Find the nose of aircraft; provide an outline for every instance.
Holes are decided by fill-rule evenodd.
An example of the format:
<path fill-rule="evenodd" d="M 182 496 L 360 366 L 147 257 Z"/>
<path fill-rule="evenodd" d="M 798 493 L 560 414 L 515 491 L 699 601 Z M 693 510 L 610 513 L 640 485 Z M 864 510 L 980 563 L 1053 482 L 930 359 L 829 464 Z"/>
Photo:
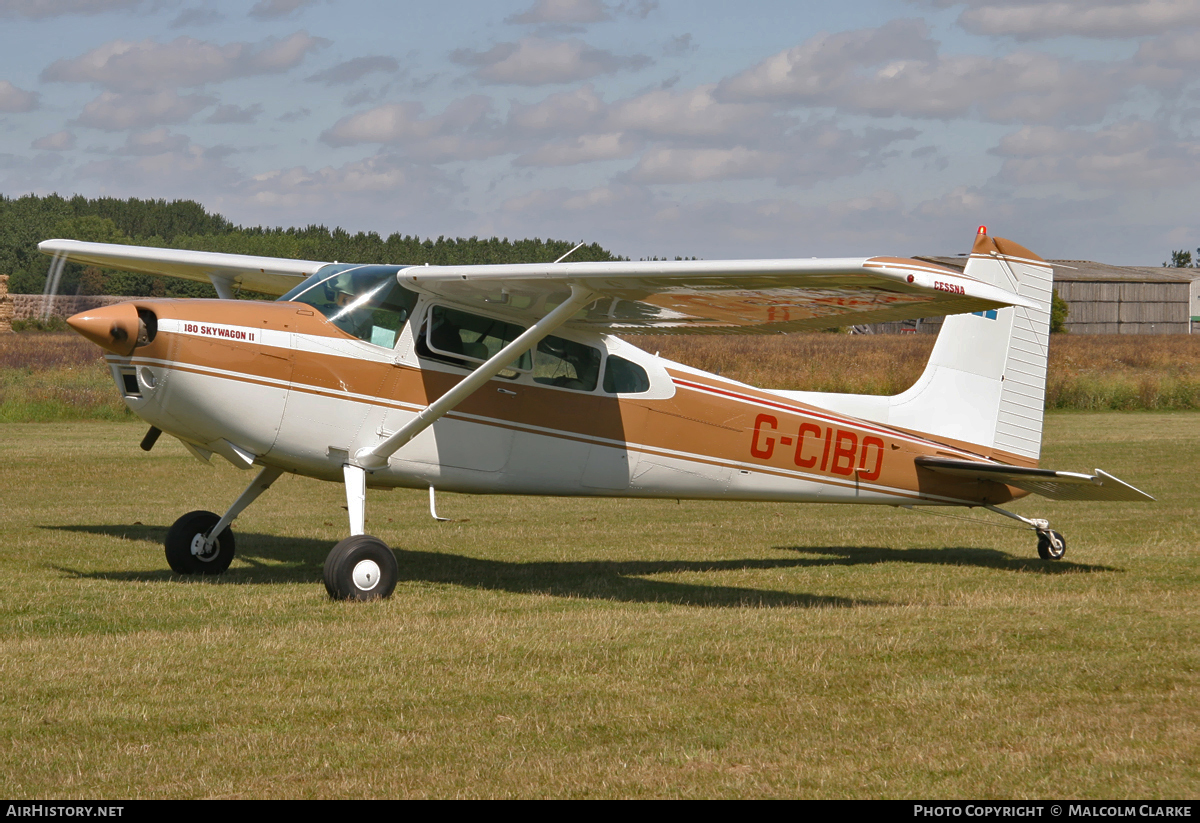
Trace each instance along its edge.
<path fill-rule="evenodd" d="M 122 303 L 81 312 L 67 319 L 68 325 L 83 336 L 108 351 L 124 356 L 131 354 L 139 341 L 139 337 L 145 337 L 144 327 L 135 306 L 130 303 Z"/>

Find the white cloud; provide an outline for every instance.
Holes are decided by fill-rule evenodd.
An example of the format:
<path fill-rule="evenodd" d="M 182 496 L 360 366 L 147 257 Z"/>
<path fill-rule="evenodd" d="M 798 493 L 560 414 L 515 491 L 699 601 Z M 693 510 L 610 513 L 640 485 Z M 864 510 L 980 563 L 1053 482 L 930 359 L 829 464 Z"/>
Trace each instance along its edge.
<path fill-rule="evenodd" d="M 1200 141 L 1181 138 L 1160 125 L 1140 120 L 1127 119 L 1098 130 L 1062 129 L 1043 126 L 1027 126 L 1003 138 L 993 153 L 1005 158 L 999 179 L 1018 185 L 1069 183 L 1083 188 L 1142 189 L 1193 185 L 1200 177 Z"/>
<path fill-rule="evenodd" d="M 140 157 L 145 157 L 172 152 L 180 152 L 188 148 L 190 142 L 186 136 L 172 133 L 167 129 L 161 127 L 147 131 L 132 133 L 127 136 L 124 146 L 116 150 L 113 154 Z"/>
<path fill-rule="evenodd" d="M 656 90 L 612 104 L 608 113 L 610 127 L 635 130 L 657 137 L 704 137 L 729 139 L 739 134 L 743 137 L 762 136 L 766 133 L 778 134 L 790 121 L 773 117 L 769 106 L 759 102 L 734 102 L 717 100 L 713 95 L 715 85 L 703 85 L 682 91 Z"/>
<path fill-rule="evenodd" d="M 552 94 L 536 104 L 523 104 L 515 101 L 510 107 L 508 122 L 519 131 L 533 133 L 566 133 L 575 135 L 587 130 L 607 112 L 607 106 L 590 83 L 571 90 Z"/>
<path fill-rule="evenodd" d="M 1185 30 L 1170 33 L 1142 42 L 1133 60 L 1142 70 L 1139 78 L 1151 85 L 1171 85 L 1195 80 L 1197 68 L 1200 64 L 1200 30 Z"/>
<path fill-rule="evenodd" d="M 220 45 L 183 36 L 169 43 L 160 43 L 150 39 L 137 42 L 121 40 L 110 41 L 76 58 L 57 60 L 42 72 L 41 80 L 94 83 L 112 91 L 127 92 L 198 86 L 243 77 L 284 72 L 301 63 L 307 55 L 329 42 L 300 31 L 280 40 L 271 37 L 256 44 L 242 42 Z"/>
<path fill-rule="evenodd" d="M 76 144 L 76 139 L 74 134 L 68 131 L 63 130 L 44 136 L 33 141 L 31 147 L 38 150 L 49 151 L 66 151 L 74 148 Z"/>
<path fill-rule="evenodd" d="M 532 231 L 545 236 L 576 236 L 581 225 L 587 226 L 588 235 L 617 253 L 635 256 L 697 255 L 708 258 L 920 253 L 911 247 L 915 222 L 896 193 L 884 191 L 840 201 L 805 205 L 789 199 L 758 199 L 742 202 L 703 198 L 682 201 L 672 197 L 657 195 L 647 186 L 612 184 L 586 189 L 540 189 L 508 200 L 490 216 L 493 222 L 483 227 L 486 232 L 522 236 Z"/>
<path fill-rule="evenodd" d="M 758 148 L 744 145 L 698 148 L 681 147 L 669 144 L 658 146 L 647 151 L 629 175 L 631 180 L 642 183 L 695 183 L 712 180 L 741 179 L 772 179 L 781 184 L 808 186 L 820 181 L 855 175 L 878 163 L 891 144 L 916 137 L 918 133 L 913 129 L 901 130 L 868 129 L 862 136 L 827 122 L 817 122 L 795 129 L 776 139 L 766 140 Z"/>
<path fill-rule="evenodd" d="M 1071 35 L 1098 38 L 1124 38 L 1165 33 L 1180 27 L 1200 25 L 1200 5 L 1193 0 L 1058 0 L 1054 2 L 998 2 L 994 0 L 971 0 L 959 18 L 959 23 L 970 33 L 985 35 L 1004 35 L 1023 40 L 1043 39 Z M 958 5 L 961 0 L 944 0 L 937 5 L 948 6 Z"/>
<path fill-rule="evenodd" d="M 663 55 L 670 57 L 680 57 L 695 51 L 697 47 L 692 41 L 692 36 L 689 32 L 681 35 L 672 37 L 663 47 Z"/>
<path fill-rule="evenodd" d="M 215 110 L 204 122 L 215 124 L 244 124 L 253 123 L 263 112 L 263 105 L 256 103 L 249 106 L 241 107 L 231 104 L 221 104 Z"/>
<path fill-rule="evenodd" d="M 402 147 L 407 156 L 433 163 L 438 163 L 492 156 L 511 150 L 497 134 L 497 125 L 491 117 L 491 100 L 479 95 L 474 95 L 453 102 L 440 114 L 428 117 L 423 116 L 423 106 L 418 103 L 394 103 L 382 105 L 344 118 L 320 136 L 322 141 L 334 147 L 360 144 L 384 144 Z"/>
<path fill-rule="evenodd" d="M 305 8 L 316 4 L 320 0 L 258 0 L 249 12 L 249 16 L 253 18 L 266 21 L 282 19 L 296 14 Z"/>
<path fill-rule="evenodd" d="M 636 153 L 641 147 L 641 141 L 620 133 L 582 135 L 571 140 L 556 141 L 545 144 L 516 158 L 514 164 L 520 166 L 539 166 L 543 167 L 564 166 L 622 158 Z"/>
<path fill-rule="evenodd" d="M 368 193 L 394 194 L 399 191 L 414 192 L 419 190 L 427 193 L 434 190 L 456 191 L 458 187 L 444 174 L 434 169 L 413 163 L 391 153 L 383 153 L 336 167 L 329 166 L 313 171 L 300 167 L 276 170 L 256 175 L 246 185 L 254 200 L 267 202 L 280 198 L 297 198 L 319 204 L 322 198 L 331 195 L 356 195 Z"/>
<path fill-rule="evenodd" d="M 399 72 L 400 68 L 398 61 L 394 58 L 387 56 L 367 56 L 350 59 L 311 76 L 305 79 L 312 82 L 319 82 L 329 85 L 342 85 L 354 83 L 370 73 L 382 73 L 395 74 Z"/>
<path fill-rule="evenodd" d="M 537 37 L 527 37 L 515 43 L 501 43 L 482 53 L 462 48 L 451 53 L 451 60 L 461 65 L 477 67 L 474 76 L 485 83 L 535 86 L 576 82 L 625 70 L 638 70 L 653 63 L 644 55 L 618 56 L 606 50 L 593 48 L 579 39 L 553 40 Z"/>
<path fill-rule="evenodd" d="M 0 0 L 0 17 L 10 16 L 36 20 L 69 15 L 90 15 L 129 10 L 151 5 L 153 0 Z"/>
<path fill-rule="evenodd" d="M 995 122 L 1094 122 L 1124 96 L 1134 79 L 1110 65 L 1073 61 L 1039 53 L 1019 52 L 996 58 L 972 55 L 938 55 L 936 43 L 928 37 L 924 24 L 913 21 L 893 21 L 879 28 L 815 37 L 721 83 L 714 94 L 720 100 L 741 101 L 758 100 L 784 104 L 833 107 L 843 111 L 883 116 L 948 119 L 976 115 Z"/>
<path fill-rule="evenodd" d="M 535 0 L 534 4 L 525 12 L 508 17 L 504 22 L 516 24 L 562 26 L 576 26 L 605 21 L 611 19 L 608 7 L 602 0 Z"/>
<path fill-rule="evenodd" d="M 738 146 L 727 148 L 675 148 L 662 146 L 648 150 L 630 174 L 632 181 L 644 183 L 687 183 L 736 178 L 767 178 L 776 175 L 787 161 L 787 156 L 779 152 L 765 152 Z"/>
<path fill-rule="evenodd" d="M 217 98 L 198 94 L 181 96 L 172 91 L 162 91 L 146 94 L 117 94 L 105 91 L 85 106 L 83 111 L 74 122 L 79 125 L 109 131 L 115 131 L 186 122 L 199 111 L 215 103 Z"/>
<path fill-rule="evenodd" d="M 183 10 L 170 24 L 170 28 L 174 29 L 200 27 L 220 22 L 225 19 L 224 15 L 212 9 L 204 9 L 192 8 Z"/>
<path fill-rule="evenodd" d="M 0 80 L 0 112 L 22 112 L 34 110 L 38 105 L 38 94 L 25 91 L 17 87 L 7 80 Z"/>
<path fill-rule="evenodd" d="M 83 164 L 75 173 L 79 178 L 96 181 L 104 191 L 126 193 L 153 192 L 153 196 L 168 198 L 176 197 L 207 198 L 229 190 L 242 182 L 242 175 L 222 161 L 226 152 L 212 152 L 164 129 L 158 129 L 130 137 L 122 148 L 114 152 L 116 156 Z"/>

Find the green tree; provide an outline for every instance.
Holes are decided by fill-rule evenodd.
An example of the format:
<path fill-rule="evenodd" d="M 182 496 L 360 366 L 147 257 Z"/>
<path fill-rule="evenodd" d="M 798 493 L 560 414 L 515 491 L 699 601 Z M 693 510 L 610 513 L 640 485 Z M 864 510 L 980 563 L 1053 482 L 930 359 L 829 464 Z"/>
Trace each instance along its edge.
<path fill-rule="evenodd" d="M 1171 252 L 1171 261 L 1162 263 L 1163 267 L 1176 268 L 1186 268 L 1193 267 L 1193 257 L 1191 251 L 1181 250 Z M 1196 251 L 1196 266 L 1200 266 L 1200 247 Z"/>
<path fill-rule="evenodd" d="M 1052 292 L 1052 296 L 1050 320 L 1050 333 L 1064 333 L 1067 331 L 1066 326 L 1066 321 L 1069 314 L 1069 305 L 1059 294 L 1055 288 Z"/>

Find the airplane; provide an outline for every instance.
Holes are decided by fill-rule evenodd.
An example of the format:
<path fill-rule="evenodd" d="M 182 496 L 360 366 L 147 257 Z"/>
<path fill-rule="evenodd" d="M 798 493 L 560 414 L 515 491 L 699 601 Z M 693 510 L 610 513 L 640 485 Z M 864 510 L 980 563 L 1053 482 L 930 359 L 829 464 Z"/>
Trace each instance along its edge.
<path fill-rule="evenodd" d="M 964 271 L 899 257 L 708 261 L 576 262 L 433 266 L 350 264 L 58 240 L 38 244 L 60 270 L 65 261 L 212 282 L 220 299 L 137 299 L 75 314 L 67 323 L 101 348 L 126 406 L 151 426 L 141 445 L 148 452 L 164 431 L 204 463 L 217 454 L 238 468 L 258 472 L 223 515 L 195 510 L 176 519 L 165 539 L 166 562 L 180 575 L 220 575 L 235 557 L 232 522 L 285 472 L 344 484 L 350 535 L 332 548 L 323 567 L 324 586 L 332 599 L 366 600 L 390 597 L 398 580 L 398 562 L 386 542 L 365 533 L 366 488 L 427 488 L 436 519 L 435 489 L 468 493 L 876 504 L 898 507 L 979 507 L 1018 521 L 1037 533 L 1037 555 L 1050 561 L 1064 556 L 1066 541 L 1045 519 L 1028 518 L 999 507 L 1032 492 L 1058 500 L 1140 501 L 1155 498 L 1098 469 L 1089 474 L 1044 469 L 1039 464 L 1053 271 L 1037 254 L 980 226 Z M 622 333 L 777 333 L 947 315 L 923 374 L 910 389 L 890 397 L 757 388 L 649 354 L 617 336 Z M 275 302 L 234 300 L 235 287 L 279 296 Z"/>

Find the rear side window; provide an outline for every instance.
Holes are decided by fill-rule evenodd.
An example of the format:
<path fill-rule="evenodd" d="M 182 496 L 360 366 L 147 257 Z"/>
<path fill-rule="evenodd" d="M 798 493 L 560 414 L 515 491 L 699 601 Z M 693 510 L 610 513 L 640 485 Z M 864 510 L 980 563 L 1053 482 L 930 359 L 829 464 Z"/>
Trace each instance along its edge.
<path fill-rule="evenodd" d="M 533 380 L 538 383 L 581 391 L 594 391 L 598 383 L 601 364 L 601 352 L 596 348 L 553 336 L 548 336 L 538 343 L 534 355 Z"/>
<path fill-rule="evenodd" d="M 646 371 L 637 364 L 615 355 L 610 355 L 607 360 L 603 383 L 605 392 L 616 394 L 633 394 L 645 392 L 650 389 L 650 382 Z"/>

